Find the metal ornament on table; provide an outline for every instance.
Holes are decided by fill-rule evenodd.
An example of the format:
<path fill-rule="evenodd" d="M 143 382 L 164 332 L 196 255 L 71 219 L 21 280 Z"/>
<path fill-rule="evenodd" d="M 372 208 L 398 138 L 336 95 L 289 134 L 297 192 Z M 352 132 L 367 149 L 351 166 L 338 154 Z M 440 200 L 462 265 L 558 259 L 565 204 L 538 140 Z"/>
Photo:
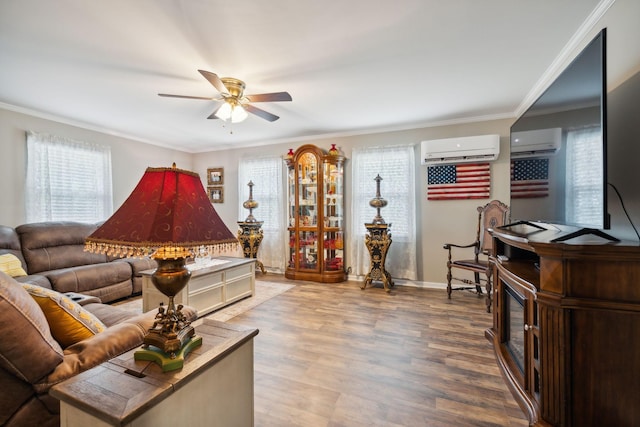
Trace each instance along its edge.
<path fill-rule="evenodd" d="M 253 199 L 253 189 L 254 183 L 250 180 L 248 184 L 249 188 L 249 198 L 243 203 L 243 207 L 249 210 L 249 214 L 244 221 L 238 221 L 238 225 L 242 229 L 237 232 L 238 239 L 242 246 L 244 257 L 256 259 L 256 265 L 264 275 L 265 273 L 265 269 L 263 263 L 257 259 L 257 254 L 261 242 L 264 236 L 261 227 L 263 223 L 262 221 L 257 221 L 252 212 L 259 206 L 258 202 Z"/>
<path fill-rule="evenodd" d="M 253 187 L 255 184 L 250 180 L 248 184 L 249 188 L 249 198 L 243 204 L 244 208 L 249 210 L 249 214 L 245 220 L 246 223 L 253 222 L 257 222 L 255 218 L 252 213 L 253 209 L 257 208 L 259 205 L 259 203 L 253 199 Z"/>
<path fill-rule="evenodd" d="M 365 237 L 365 243 L 370 255 L 370 268 L 360 289 L 365 289 L 367 284 L 371 284 L 374 280 L 378 280 L 382 281 L 386 292 L 390 292 L 391 288 L 394 284 L 392 277 L 386 270 L 385 265 L 387 252 L 392 242 L 391 235 L 388 231 L 392 224 L 386 224 L 380 213 L 380 209 L 387 206 L 387 201 L 381 197 L 380 190 L 380 183 L 382 179 L 379 174 L 374 180 L 376 181 L 376 196 L 368 203 L 378 211 L 371 223 L 364 223 L 368 233 Z"/>

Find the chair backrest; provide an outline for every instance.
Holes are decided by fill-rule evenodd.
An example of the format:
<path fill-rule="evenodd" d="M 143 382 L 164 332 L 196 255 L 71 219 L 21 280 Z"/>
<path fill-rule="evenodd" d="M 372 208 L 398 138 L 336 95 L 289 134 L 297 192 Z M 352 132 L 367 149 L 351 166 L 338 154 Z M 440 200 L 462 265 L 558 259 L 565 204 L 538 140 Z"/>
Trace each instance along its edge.
<path fill-rule="evenodd" d="M 509 207 L 498 200 L 493 200 L 485 205 L 477 208 L 478 214 L 479 214 L 478 219 L 477 242 L 479 242 L 478 248 L 482 253 L 487 254 L 491 252 L 492 248 L 493 240 L 488 230 L 504 225 L 507 223 Z"/>

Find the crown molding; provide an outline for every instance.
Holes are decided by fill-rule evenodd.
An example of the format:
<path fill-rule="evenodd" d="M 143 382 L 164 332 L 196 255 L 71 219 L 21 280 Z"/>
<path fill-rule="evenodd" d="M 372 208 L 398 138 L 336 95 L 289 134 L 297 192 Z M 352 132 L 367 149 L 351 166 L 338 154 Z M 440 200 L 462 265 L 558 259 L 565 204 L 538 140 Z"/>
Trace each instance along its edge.
<path fill-rule="evenodd" d="M 515 117 L 520 117 L 542 94 L 553 82 L 567 65 L 579 52 L 575 52 L 584 40 L 608 10 L 615 2 L 615 0 L 602 0 L 585 20 L 563 48 L 555 59 L 547 69 L 540 79 L 534 86 L 514 113 Z"/>

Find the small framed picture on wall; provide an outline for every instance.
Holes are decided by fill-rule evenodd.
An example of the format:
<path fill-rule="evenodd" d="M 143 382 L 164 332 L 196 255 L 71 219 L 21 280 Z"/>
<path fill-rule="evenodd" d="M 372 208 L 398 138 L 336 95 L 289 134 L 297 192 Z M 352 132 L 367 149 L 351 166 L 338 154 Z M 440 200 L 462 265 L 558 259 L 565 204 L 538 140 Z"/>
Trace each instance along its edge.
<path fill-rule="evenodd" d="M 224 184 L 224 168 L 220 167 L 221 168 L 207 168 L 207 179 L 208 185 L 220 186 Z"/>
<path fill-rule="evenodd" d="M 223 203 L 224 201 L 224 192 L 223 187 L 219 186 L 209 186 L 208 188 L 208 192 L 209 198 L 212 203 Z"/>

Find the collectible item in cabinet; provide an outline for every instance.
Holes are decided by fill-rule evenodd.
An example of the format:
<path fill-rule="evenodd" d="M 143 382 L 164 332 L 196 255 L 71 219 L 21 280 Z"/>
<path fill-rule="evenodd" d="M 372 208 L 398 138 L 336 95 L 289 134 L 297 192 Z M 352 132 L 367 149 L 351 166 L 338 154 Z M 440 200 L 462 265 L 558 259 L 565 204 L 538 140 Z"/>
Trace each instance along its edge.
<path fill-rule="evenodd" d="M 292 154 L 288 154 L 285 159 L 288 169 L 288 210 L 289 256 L 285 274 L 286 278 L 332 283 L 340 282 L 346 280 L 344 265 L 344 163 L 346 159 L 341 154 L 329 153 L 313 145 L 303 145 Z"/>

